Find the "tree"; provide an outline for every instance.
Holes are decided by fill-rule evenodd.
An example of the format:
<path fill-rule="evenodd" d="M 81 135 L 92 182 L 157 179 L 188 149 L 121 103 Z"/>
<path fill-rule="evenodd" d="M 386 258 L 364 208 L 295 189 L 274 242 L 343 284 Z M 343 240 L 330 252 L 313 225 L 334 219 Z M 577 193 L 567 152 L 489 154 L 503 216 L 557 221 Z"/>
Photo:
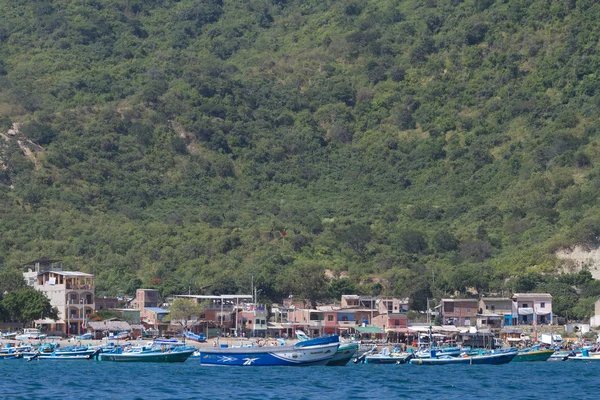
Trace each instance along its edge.
<path fill-rule="evenodd" d="M 349 247 L 357 253 L 362 254 L 365 252 L 367 244 L 370 242 L 372 235 L 370 227 L 364 224 L 354 224 L 347 228 L 340 236 L 341 240 L 346 243 Z"/>
<path fill-rule="evenodd" d="M 424 235 L 422 232 L 414 230 L 403 231 L 399 239 L 399 242 L 402 249 L 408 253 L 414 254 L 424 252 L 427 248 L 427 243 Z"/>
<path fill-rule="evenodd" d="M 182 320 L 183 326 L 187 326 L 187 322 L 192 319 L 193 316 L 197 316 L 204 311 L 204 305 L 196 303 L 193 299 L 176 298 L 174 300 L 169 308 L 170 316 L 171 321 L 178 320 Z"/>
<path fill-rule="evenodd" d="M 10 292 L 25 287 L 25 282 L 23 276 L 21 272 L 15 269 L 6 269 L 4 270 L 0 270 L 0 300 L 2 300 L 5 292 Z"/>
<path fill-rule="evenodd" d="M 347 278 L 340 278 L 332 281 L 329 287 L 329 295 L 331 299 L 335 301 L 339 301 L 342 295 L 353 294 L 360 294 L 360 289 L 358 285 L 353 281 Z"/>
<path fill-rule="evenodd" d="M 328 282 L 324 272 L 324 268 L 318 264 L 306 263 L 295 264 L 294 268 L 288 268 L 279 276 L 279 286 L 283 292 L 286 292 L 294 295 L 294 297 L 301 298 L 306 302 L 310 303 L 312 307 L 316 307 L 317 300 L 324 300 L 327 296 L 327 288 Z"/>
<path fill-rule="evenodd" d="M 29 287 L 25 287 L 8 293 L 4 298 L 2 302 L 3 307 L 11 320 L 27 324 L 36 319 L 40 319 L 49 318 L 54 320 L 58 319 L 58 312 L 56 308 L 52 306 L 47 296 L 42 292 Z"/>

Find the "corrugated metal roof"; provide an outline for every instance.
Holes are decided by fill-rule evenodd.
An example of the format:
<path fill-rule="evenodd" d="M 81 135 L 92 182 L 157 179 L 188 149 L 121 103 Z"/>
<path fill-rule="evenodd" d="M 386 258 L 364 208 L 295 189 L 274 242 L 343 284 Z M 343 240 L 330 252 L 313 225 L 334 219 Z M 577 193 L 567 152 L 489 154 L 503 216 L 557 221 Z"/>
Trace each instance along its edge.
<path fill-rule="evenodd" d="M 363 327 L 361 326 L 357 326 L 355 327 L 354 327 L 358 332 L 363 333 L 384 333 L 384 331 L 378 327 L 376 326 L 367 326 Z"/>
<path fill-rule="evenodd" d="M 51 273 L 64 276 L 68 276 L 87 277 L 94 277 L 94 275 L 77 271 L 45 271 L 38 273 L 38 275 L 42 275 L 46 273 Z"/>
<path fill-rule="evenodd" d="M 159 314 L 165 313 L 169 313 L 169 311 L 158 307 L 145 307 L 145 311 L 146 310 Z"/>

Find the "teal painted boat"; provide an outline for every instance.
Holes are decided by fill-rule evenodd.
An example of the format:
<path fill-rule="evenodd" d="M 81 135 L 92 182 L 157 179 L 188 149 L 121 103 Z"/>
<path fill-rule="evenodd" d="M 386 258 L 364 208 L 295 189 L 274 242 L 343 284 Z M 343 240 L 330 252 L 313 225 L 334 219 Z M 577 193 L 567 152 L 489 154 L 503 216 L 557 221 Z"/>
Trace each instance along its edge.
<path fill-rule="evenodd" d="M 163 343 L 159 345 L 154 345 L 150 347 L 132 351 L 125 351 L 120 347 L 108 352 L 100 352 L 95 354 L 94 358 L 99 361 L 124 362 L 159 362 L 163 363 L 184 362 L 197 350 L 193 347 L 174 345 L 169 346 Z"/>
<path fill-rule="evenodd" d="M 329 366 L 344 366 L 348 364 L 348 363 L 354 356 L 357 352 L 359 347 L 359 343 L 344 343 L 339 346 L 337 351 L 332 358 L 326 365 Z"/>
<path fill-rule="evenodd" d="M 538 346 L 534 346 L 523 350 L 520 350 L 516 357 L 511 362 L 525 362 L 546 361 L 555 353 L 555 349 L 542 349 Z"/>

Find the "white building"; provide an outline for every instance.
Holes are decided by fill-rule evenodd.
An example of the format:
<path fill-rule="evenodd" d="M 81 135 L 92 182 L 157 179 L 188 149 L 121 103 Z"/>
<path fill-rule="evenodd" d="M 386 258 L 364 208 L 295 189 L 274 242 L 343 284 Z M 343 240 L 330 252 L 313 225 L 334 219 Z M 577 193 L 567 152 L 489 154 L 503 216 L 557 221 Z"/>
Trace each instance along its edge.
<path fill-rule="evenodd" d="M 36 325 L 43 325 L 46 331 L 68 335 L 78 335 L 86 331 L 85 324 L 95 309 L 94 296 L 94 275 L 75 271 L 63 271 L 61 260 L 40 259 L 24 264 L 29 270 L 23 274 L 27 284 L 32 287 L 45 293 L 50 300 L 51 305 L 58 309 L 58 320 L 36 320 Z"/>

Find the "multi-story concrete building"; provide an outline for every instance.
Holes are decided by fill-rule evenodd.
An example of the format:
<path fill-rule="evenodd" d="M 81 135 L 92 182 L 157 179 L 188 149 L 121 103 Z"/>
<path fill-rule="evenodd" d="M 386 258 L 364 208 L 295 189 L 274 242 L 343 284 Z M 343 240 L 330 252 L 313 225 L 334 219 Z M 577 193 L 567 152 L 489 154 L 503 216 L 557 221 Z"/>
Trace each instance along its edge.
<path fill-rule="evenodd" d="M 136 289 L 136 297 L 132 300 L 131 304 L 132 308 L 142 310 L 149 307 L 154 308 L 159 307 L 159 293 L 158 289 Z"/>
<path fill-rule="evenodd" d="M 513 303 L 510 298 L 490 297 L 482 297 L 479 302 L 479 308 L 477 318 L 477 327 L 488 327 L 491 329 L 500 329 L 504 326 L 513 326 L 517 321 L 513 321 L 512 310 Z"/>
<path fill-rule="evenodd" d="M 396 298 L 381 298 L 376 301 L 378 309 L 378 314 L 393 314 L 404 313 L 409 310 L 409 299 L 407 298 L 402 299 Z"/>
<path fill-rule="evenodd" d="M 518 324 L 523 325 L 552 324 L 552 296 L 547 293 L 514 293 L 512 297 L 513 305 L 513 317 L 518 318 Z"/>
<path fill-rule="evenodd" d="M 85 332 L 85 324 L 95 309 L 94 284 L 94 275 L 75 271 L 63 271 L 62 260 L 51 260 L 43 258 L 23 264 L 29 270 L 23 273 L 26 283 L 30 286 L 45 293 L 50 300 L 50 304 L 58 310 L 58 320 L 44 320 L 36 322 L 45 330 L 54 333 L 61 333 L 67 335 L 78 335 Z"/>
<path fill-rule="evenodd" d="M 440 308 L 442 318 L 444 323 L 446 324 L 458 326 L 476 326 L 476 319 L 478 308 L 478 299 L 441 299 Z"/>

